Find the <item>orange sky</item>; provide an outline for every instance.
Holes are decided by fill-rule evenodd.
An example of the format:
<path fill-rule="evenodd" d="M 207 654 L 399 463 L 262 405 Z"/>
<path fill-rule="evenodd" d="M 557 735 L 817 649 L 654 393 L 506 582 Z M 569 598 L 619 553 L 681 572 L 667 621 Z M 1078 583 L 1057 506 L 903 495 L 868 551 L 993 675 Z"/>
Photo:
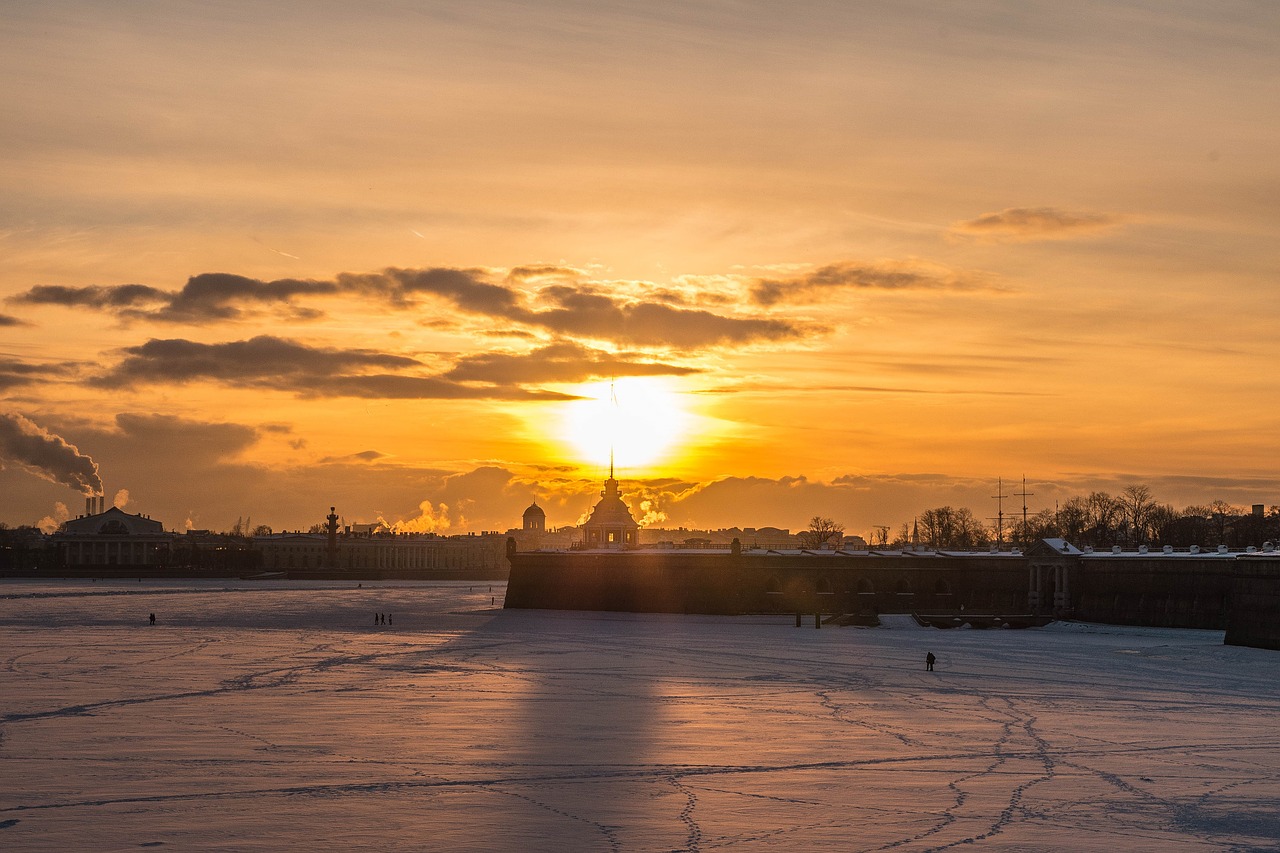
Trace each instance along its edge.
<path fill-rule="evenodd" d="M 174 527 L 227 527 L 244 514 L 278 529 L 314 523 L 335 503 L 348 522 L 418 520 L 446 531 L 507 529 L 535 497 L 553 525 L 577 522 L 608 470 L 607 446 L 590 433 L 613 430 L 620 478 L 657 524 L 799 527 L 820 512 L 861 533 L 946 503 L 994 516 L 996 479 L 1028 479 L 1032 512 L 1079 493 L 1146 482 L 1163 502 L 1280 503 L 1274 462 L 1280 193 L 1280 9 L 1248 3 L 1088 4 L 733 3 L 208 3 L 10 4 L 0 14 L 0 151 L 0 394 L 0 520 L 27 524 L 84 506 L 55 460 L 35 458 L 57 436 L 97 463 L 107 494 Z"/>

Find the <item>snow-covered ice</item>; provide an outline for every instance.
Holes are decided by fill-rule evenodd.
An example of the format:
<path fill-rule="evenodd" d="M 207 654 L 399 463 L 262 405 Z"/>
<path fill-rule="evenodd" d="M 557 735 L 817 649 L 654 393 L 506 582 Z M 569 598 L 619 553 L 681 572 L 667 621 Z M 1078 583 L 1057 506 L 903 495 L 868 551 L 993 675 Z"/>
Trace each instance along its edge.
<path fill-rule="evenodd" d="M 124 850 L 758 851 L 951 849 L 1159 851 L 1280 850 L 1280 689 L 1275 676 L 1277 652 L 1223 646 L 1221 632 L 1063 624 L 1019 631 L 924 630 L 901 621 L 880 629 L 794 627 L 793 617 L 721 617 L 502 611 L 502 585 L 381 583 L 7 581 L 0 588 L 0 850 Z M 938 654 L 937 672 L 924 672 L 924 655 Z M 373 625 L 375 612 L 391 613 L 393 625 Z"/>

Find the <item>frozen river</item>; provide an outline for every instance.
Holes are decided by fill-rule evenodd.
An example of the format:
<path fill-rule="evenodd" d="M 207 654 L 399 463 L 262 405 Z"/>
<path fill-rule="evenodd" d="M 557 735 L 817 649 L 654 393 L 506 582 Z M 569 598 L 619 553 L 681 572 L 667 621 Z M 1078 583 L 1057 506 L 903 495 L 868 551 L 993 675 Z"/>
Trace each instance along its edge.
<path fill-rule="evenodd" d="M 1280 653 L 1222 646 L 1222 633 L 1066 624 L 1022 631 L 943 631 L 912 628 L 901 620 L 879 629 L 794 627 L 793 619 L 501 611 L 503 586 L 486 584 L 170 582 L 0 582 L 0 850 L 202 850 L 553 851 L 1062 850 L 1151 851 L 1280 850 Z M 938 655 L 937 672 L 923 669 L 927 650 Z M 391 614 L 392 625 L 373 625 L 378 612 Z"/>

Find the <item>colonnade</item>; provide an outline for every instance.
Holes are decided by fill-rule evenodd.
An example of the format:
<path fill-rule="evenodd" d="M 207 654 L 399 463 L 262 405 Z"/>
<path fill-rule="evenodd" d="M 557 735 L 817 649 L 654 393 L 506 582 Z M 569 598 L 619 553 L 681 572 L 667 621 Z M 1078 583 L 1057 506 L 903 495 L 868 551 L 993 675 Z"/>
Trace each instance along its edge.
<path fill-rule="evenodd" d="M 1058 613 L 1071 609 L 1070 576 L 1070 566 L 1060 563 L 1037 563 L 1033 561 L 1029 566 L 1028 605 L 1032 613 L 1042 613 L 1048 611 Z"/>

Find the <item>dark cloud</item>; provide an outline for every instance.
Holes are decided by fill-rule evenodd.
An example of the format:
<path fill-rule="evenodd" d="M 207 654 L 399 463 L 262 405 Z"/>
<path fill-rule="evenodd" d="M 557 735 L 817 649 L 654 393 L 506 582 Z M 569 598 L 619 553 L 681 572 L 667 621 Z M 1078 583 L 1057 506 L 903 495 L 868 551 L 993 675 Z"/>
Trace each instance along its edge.
<path fill-rule="evenodd" d="M 995 289 L 979 276 L 959 273 L 932 265 L 901 262 L 868 264 L 850 262 L 828 265 L 806 274 L 785 279 L 758 279 L 751 289 L 751 300 L 757 304 L 769 306 L 780 302 L 799 302 L 818 301 L 832 291 L 844 289 L 866 289 L 896 291 L 915 290 L 962 290 Z"/>
<path fill-rule="evenodd" d="M 80 307 L 113 312 L 123 318 L 179 323 L 236 320 L 247 316 L 245 305 L 286 305 L 294 319 L 313 319 L 323 314 L 317 310 L 289 305 L 298 296 L 330 295 L 340 291 L 336 282 L 285 279 L 274 281 L 262 281 L 228 273 L 206 273 L 191 277 L 180 291 L 168 291 L 140 284 L 76 287 L 54 286 L 38 286 L 11 298 L 12 302 Z"/>
<path fill-rule="evenodd" d="M 102 484 L 95 461 L 60 436 L 52 433 L 19 413 L 0 414 L 0 461 L 10 462 L 43 479 L 68 486 L 86 495 L 102 495 Z"/>
<path fill-rule="evenodd" d="M 32 364 L 16 359 L 0 358 L 0 392 L 19 386 L 29 385 L 67 376 L 75 372 L 79 366 L 74 363 Z"/>
<path fill-rule="evenodd" d="M 288 305 L 295 297 L 331 295 L 339 291 L 335 282 L 287 279 L 262 281 L 228 273 L 206 273 L 191 277 L 183 288 L 175 294 L 165 307 L 148 315 L 149 319 L 172 322 L 203 322 L 211 320 L 235 320 L 245 316 L 244 305 Z M 295 319 L 309 319 L 324 315 L 311 309 L 298 309 L 292 306 L 290 313 Z"/>
<path fill-rule="evenodd" d="M 617 298 L 593 286 L 570 284 L 551 284 L 536 292 L 536 299 L 554 307 L 542 309 L 527 304 L 524 292 L 481 280 L 482 272 L 474 270 L 387 270 L 385 275 L 398 285 L 398 295 L 427 293 L 449 300 L 462 311 L 533 327 L 539 327 L 561 335 L 583 337 L 634 345 L 690 348 L 802 338 L 816 331 L 782 320 L 731 317 L 697 309 L 680 309 L 660 301 Z M 549 274 L 549 268 L 538 268 L 538 274 Z M 365 282 L 375 282 L 377 277 L 364 277 Z M 533 277 L 526 268 L 525 277 Z"/>
<path fill-rule="evenodd" d="M 367 450 L 356 453 L 340 456 L 329 456 L 321 458 L 319 462 L 323 464 L 358 462 L 373 462 L 387 457 L 389 455 L 375 450 Z"/>
<path fill-rule="evenodd" d="M 140 305 L 163 303 L 173 299 L 174 293 L 140 284 L 124 284 L 126 285 L 70 287 L 55 285 L 36 286 L 25 292 L 8 298 L 10 302 L 40 305 L 55 305 L 67 307 L 84 307 L 100 310 L 132 309 Z"/>
<path fill-rule="evenodd" d="M 32 324 L 17 317 L 5 314 L 0 314 L 0 327 L 5 327 L 28 326 Z"/>
<path fill-rule="evenodd" d="M 95 380 L 95 384 L 106 385 L 157 382 L 184 382 L 199 379 L 216 379 L 238 384 L 256 384 L 261 380 L 306 377 L 320 378 L 353 370 L 372 368 L 390 369 L 417 367 L 420 363 L 411 358 L 361 349 L 345 350 L 311 347 L 291 340 L 269 336 L 258 336 L 251 339 L 217 344 L 206 344 L 184 339 L 152 339 L 141 345 L 124 349 L 125 358 L 106 375 Z"/>
<path fill-rule="evenodd" d="M 203 464 L 236 456 L 257 442 L 260 434 L 254 427 L 234 423 L 197 421 L 174 416 L 155 413 L 121 413 L 116 415 L 115 422 L 119 436 L 136 450 L 154 447 L 185 447 L 190 458 Z"/>
<path fill-rule="evenodd" d="M 521 315 L 522 293 L 511 288 L 483 281 L 483 271 L 440 268 L 421 270 L 407 270 L 390 268 L 382 275 L 396 285 L 389 290 L 399 297 L 416 294 L 431 294 L 451 300 L 459 309 L 477 314 L 513 318 Z M 366 277 L 376 288 L 377 277 Z"/>
<path fill-rule="evenodd" d="M 442 299 L 462 313 L 507 322 L 514 326 L 630 345 L 693 348 L 804 338 L 823 330 L 781 320 L 733 316 L 681 305 L 689 299 L 670 290 L 654 290 L 646 297 L 617 297 L 596 286 L 578 284 L 579 271 L 558 267 L 515 267 L 506 277 L 511 283 L 554 282 L 531 292 L 488 280 L 490 274 L 483 270 L 442 268 L 414 269 L 390 268 L 379 273 L 361 274 L 344 273 L 329 281 L 288 279 L 263 281 L 226 273 L 209 273 L 193 276 L 180 291 L 165 291 L 141 285 L 72 287 L 40 286 L 12 298 L 20 302 L 84 307 L 111 312 L 123 319 L 194 323 L 227 322 L 249 318 L 256 308 L 273 308 L 291 320 L 306 321 L 324 316 L 318 309 L 297 302 L 302 299 L 330 296 L 359 297 L 363 302 L 399 311 L 420 308 L 424 298 Z M 454 324 L 437 316 L 425 322 Z"/>
<path fill-rule="evenodd" d="M 477 381 L 498 384 L 534 384 L 550 382 L 566 383 L 613 376 L 685 375 L 698 372 L 694 369 L 664 363 L 639 360 L 625 354 L 616 355 L 570 342 L 563 342 L 544 347 L 525 354 L 489 353 L 461 358 L 444 377 L 459 382 Z"/>
<path fill-rule="evenodd" d="M 574 399 L 569 395 L 507 387 L 476 387 L 437 377 L 381 372 L 363 373 L 367 370 L 409 370 L 423 367 L 416 359 L 363 349 L 320 348 L 273 336 L 259 336 L 252 339 L 215 344 L 206 344 L 183 339 L 152 339 L 139 346 L 123 349 L 124 358 L 107 372 L 90 380 L 99 387 L 131 387 L 142 384 L 216 381 L 237 387 L 253 387 L 287 391 L 306 397 L 350 397 L 384 399 L 484 399 L 555 400 Z"/>
<path fill-rule="evenodd" d="M 950 227 L 951 234 L 1000 240 L 1025 241 L 1068 238 L 1090 233 L 1121 224 L 1122 218 L 1112 214 L 1068 211 L 1052 207 L 1025 208 L 1008 208 L 999 212 L 984 214 L 976 218 L 955 223 Z"/>
<path fill-rule="evenodd" d="M 34 383 L 41 379 L 45 369 L 39 366 L 12 359 L 0 359 L 0 391 L 6 390 L 10 388 Z"/>
<path fill-rule="evenodd" d="M 350 397 L 380 399 L 486 399 L 559 401 L 579 399 L 574 395 L 504 386 L 486 386 L 482 387 L 463 385 L 443 378 L 382 374 L 378 375 L 338 376 L 294 383 L 286 381 L 274 384 L 265 382 L 259 384 L 281 390 L 291 390 L 308 397 Z"/>
<path fill-rule="evenodd" d="M 521 283 L 532 280 L 545 280 L 549 279 L 574 282 L 586 276 L 583 272 L 573 268 L 556 265 L 528 265 L 514 267 L 508 271 L 507 280 Z"/>
<path fill-rule="evenodd" d="M 699 309 L 682 309 L 660 302 L 626 301 L 614 298 L 591 289 L 554 286 L 543 289 L 540 296 L 558 307 L 547 310 L 527 312 L 520 318 L 523 322 L 541 326 L 558 334 L 614 341 L 632 345 L 674 347 L 689 349 L 718 345 L 797 339 L 813 334 L 816 330 L 782 320 L 730 317 Z"/>

